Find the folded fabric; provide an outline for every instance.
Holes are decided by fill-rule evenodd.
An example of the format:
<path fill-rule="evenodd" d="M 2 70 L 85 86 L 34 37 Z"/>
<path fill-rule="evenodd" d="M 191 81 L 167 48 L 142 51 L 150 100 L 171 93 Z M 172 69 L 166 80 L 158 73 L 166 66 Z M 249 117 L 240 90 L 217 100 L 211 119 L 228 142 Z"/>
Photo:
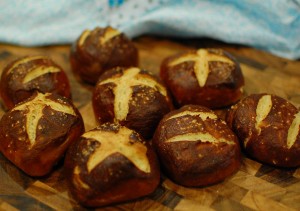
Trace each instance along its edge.
<path fill-rule="evenodd" d="M 109 25 L 118 29 L 132 38 L 145 34 L 151 34 L 176 37 L 193 38 L 207 37 L 230 43 L 243 44 L 268 51 L 274 54 L 291 59 L 300 58 L 300 0 L 225 0 L 221 1 L 217 0 L 204 1 L 198 0 L 84 0 L 45 0 L 41 1 L 31 0 L 2 0 L 0 4 L 0 42 L 28 46 L 35 46 L 72 43 L 84 29 L 92 29 L 97 26 L 103 27 Z"/>

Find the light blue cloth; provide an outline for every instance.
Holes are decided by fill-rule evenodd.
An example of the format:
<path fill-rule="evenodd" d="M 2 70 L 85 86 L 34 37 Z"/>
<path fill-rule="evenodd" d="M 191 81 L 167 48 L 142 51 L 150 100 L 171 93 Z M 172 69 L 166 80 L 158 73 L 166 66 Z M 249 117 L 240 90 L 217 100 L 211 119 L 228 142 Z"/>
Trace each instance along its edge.
<path fill-rule="evenodd" d="M 29 46 L 33 46 L 72 43 L 84 29 L 92 29 L 97 26 L 105 26 L 110 25 L 124 32 L 131 38 L 144 34 L 151 34 L 182 37 L 208 37 L 232 43 L 249 45 L 272 53 L 280 56 L 292 59 L 300 58 L 300 0 L 212 0 L 208 1 L 196 0 L 0 0 L 0 42 Z"/>

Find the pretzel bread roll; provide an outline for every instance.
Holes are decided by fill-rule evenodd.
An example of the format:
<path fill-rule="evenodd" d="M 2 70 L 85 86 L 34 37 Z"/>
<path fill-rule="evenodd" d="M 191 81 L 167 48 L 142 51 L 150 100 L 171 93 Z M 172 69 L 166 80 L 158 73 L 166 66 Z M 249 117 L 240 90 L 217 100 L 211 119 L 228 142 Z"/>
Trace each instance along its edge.
<path fill-rule="evenodd" d="M 159 164 L 153 149 L 150 146 L 138 133 L 125 127 L 115 123 L 106 123 L 85 133 L 69 148 L 65 161 L 65 171 L 67 180 L 69 183 L 69 189 L 75 199 L 83 205 L 90 207 L 96 207 L 109 205 L 139 198 L 147 195 L 153 192 L 159 184 L 160 178 Z"/>
<path fill-rule="evenodd" d="M 218 49 L 200 49 L 177 54 L 164 59 L 161 65 L 160 72 L 161 77 L 175 99 L 177 106 L 181 106 L 189 104 L 195 104 L 205 106 L 213 109 L 228 106 L 238 101 L 241 97 L 243 93 L 244 79 L 240 66 L 234 57 L 224 50 Z"/>
<path fill-rule="evenodd" d="M 0 83 L 0 93 L 2 100 L 3 105 L 8 109 L 12 108 L 18 103 L 23 101 L 31 96 L 34 92 L 38 91 L 42 93 L 55 93 L 68 98 L 71 98 L 71 93 L 69 81 L 67 76 L 63 69 L 52 60 L 50 58 L 43 56 L 29 56 L 27 57 L 20 58 L 12 62 L 5 67 L 2 73 Z"/>
<path fill-rule="evenodd" d="M 106 72 L 100 77 L 94 89 L 92 101 L 95 115 L 97 119 L 100 123 L 111 122 L 119 122 L 120 124 L 136 131 L 146 139 L 151 138 L 161 118 L 173 108 L 171 100 L 165 86 L 158 81 L 158 79 L 149 72 L 135 67 L 125 68 L 117 67 Z"/>
<path fill-rule="evenodd" d="M 253 158 L 263 163 L 281 167 L 295 167 L 300 166 L 300 137 L 299 133 L 300 119 L 300 112 L 296 107 L 286 100 L 278 96 L 264 93 L 265 94 L 253 94 L 245 98 L 230 110 L 227 116 L 227 121 L 237 135 L 241 142 L 241 144 L 247 154 Z"/>
<path fill-rule="evenodd" d="M 205 107 L 197 105 L 186 105 L 179 109 L 172 111 L 161 120 L 156 130 L 153 140 L 153 144 L 158 154 L 158 156 L 167 175 L 175 182 L 181 185 L 188 186 L 205 186 L 217 183 L 236 172 L 240 166 L 241 154 L 239 144 L 237 138 L 224 121 L 217 117 L 216 113 Z"/>
<path fill-rule="evenodd" d="M 71 102 L 67 98 L 51 93 L 41 94 L 43 93 L 36 93 L 26 100 L 16 106 L 3 115 L 0 121 L 0 150 L 7 159 L 8 159 L 27 174 L 31 176 L 43 176 L 48 174 L 63 156 L 70 144 L 84 132 L 84 127 L 82 118 L 79 112 Z"/>
<path fill-rule="evenodd" d="M 104 28 L 97 27 L 92 30 L 85 30 L 73 44 L 71 48 L 70 57 L 71 66 L 74 72 L 84 81 L 93 84 L 95 84 L 102 73 L 107 70 L 117 66 L 127 67 L 132 66 L 138 66 L 138 51 L 133 42 L 123 33 L 109 26 Z"/>

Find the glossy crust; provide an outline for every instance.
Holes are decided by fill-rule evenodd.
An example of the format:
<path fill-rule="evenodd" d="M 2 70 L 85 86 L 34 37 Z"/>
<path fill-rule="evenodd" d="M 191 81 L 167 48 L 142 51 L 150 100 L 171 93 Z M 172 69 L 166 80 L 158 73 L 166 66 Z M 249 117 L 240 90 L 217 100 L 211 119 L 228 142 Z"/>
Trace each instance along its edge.
<path fill-rule="evenodd" d="M 95 84 L 102 73 L 107 70 L 117 66 L 125 67 L 134 66 L 138 66 L 138 51 L 133 42 L 124 34 L 110 27 L 102 28 L 97 27 L 90 31 L 88 30 L 84 31 L 80 36 L 73 44 L 71 48 L 70 57 L 71 66 L 74 72 L 83 80 L 88 83 Z M 102 39 L 106 41 L 101 42 Z"/>
<path fill-rule="evenodd" d="M 151 138 L 159 122 L 165 114 L 167 114 L 173 107 L 171 100 L 167 91 L 163 84 L 160 83 L 159 80 L 147 71 L 135 68 L 114 68 L 104 73 L 99 79 L 94 89 L 92 101 L 95 115 L 97 119 L 100 123 L 110 122 L 114 122 L 116 121 L 125 126 L 136 131 L 146 139 Z M 118 93 L 117 89 L 119 89 L 124 93 L 118 94 Z M 125 115 L 119 115 L 119 113 L 123 113 Z M 128 107 L 126 111 L 123 108 Z"/>
<path fill-rule="evenodd" d="M 153 192 L 159 184 L 160 178 L 159 164 L 154 151 L 147 142 L 145 142 L 139 134 L 127 128 L 114 123 L 107 123 L 83 134 L 69 149 L 65 161 L 65 171 L 67 180 L 69 183 L 69 188 L 72 194 L 82 205 L 90 207 L 98 207 L 123 202 L 139 198 L 147 195 Z"/>
<path fill-rule="evenodd" d="M 179 109 L 172 111 L 162 119 L 155 133 L 153 140 L 153 144 L 158 154 L 160 160 L 167 175 L 175 182 L 181 185 L 188 186 L 205 186 L 217 183 L 223 180 L 237 171 L 240 165 L 241 156 L 239 144 L 236 136 L 229 128 L 224 121 L 220 119 L 208 108 L 196 105 L 187 105 Z"/>
<path fill-rule="evenodd" d="M 43 56 L 30 56 L 26 57 L 20 58 L 12 62 L 5 67 L 2 73 L 0 83 L 0 93 L 2 100 L 2 102 L 7 109 L 11 109 L 18 103 L 23 101 L 31 96 L 34 92 L 38 91 L 44 93 L 49 93 L 47 92 L 55 93 L 68 98 L 71 98 L 71 93 L 69 81 L 63 69 L 52 60 L 50 58 Z"/>
<path fill-rule="evenodd" d="M 48 93 L 46 94 L 37 93 L 21 103 L 3 115 L 0 122 L 0 150 L 7 159 L 8 159 L 27 174 L 31 176 L 43 176 L 49 173 L 57 163 L 63 156 L 69 145 L 84 132 L 84 127 L 82 118 L 79 112 L 69 100 L 58 95 Z"/>
<path fill-rule="evenodd" d="M 281 167 L 295 167 L 300 166 L 300 147 L 299 122 L 300 115 L 299 111 L 296 107 L 286 100 L 276 95 L 264 94 L 252 94 L 244 99 L 236 105 L 232 107 L 227 116 L 227 121 L 237 135 L 246 153 L 251 157 L 263 163 Z"/>
<path fill-rule="evenodd" d="M 221 108 L 232 104 L 238 101 L 241 97 L 243 93 L 242 88 L 244 84 L 244 79 L 239 65 L 235 58 L 227 52 L 220 49 L 199 49 L 197 50 L 177 54 L 169 57 L 163 60 L 160 70 L 160 75 L 176 101 L 177 106 L 181 106 L 189 104 L 193 104 L 202 105 L 211 108 Z M 196 73 L 198 71 L 198 79 Z M 206 70 L 205 66 L 209 67 Z"/>

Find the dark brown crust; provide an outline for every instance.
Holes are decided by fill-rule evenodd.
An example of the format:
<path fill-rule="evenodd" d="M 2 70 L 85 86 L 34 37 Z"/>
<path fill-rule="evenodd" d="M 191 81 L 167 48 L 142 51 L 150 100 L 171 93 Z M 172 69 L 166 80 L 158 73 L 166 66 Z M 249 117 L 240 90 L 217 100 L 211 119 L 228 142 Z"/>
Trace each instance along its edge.
<path fill-rule="evenodd" d="M 162 62 L 160 70 L 160 75 L 172 94 L 176 101 L 178 107 L 189 104 L 196 104 L 205 106 L 211 108 L 219 108 L 231 105 L 238 101 L 242 95 L 241 87 L 244 85 L 244 80 L 240 66 L 234 57 L 227 52 L 220 49 L 208 49 L 210 53 L 225 56 L 234 62 L 233 66 L 225 63 L 209 62 L 210 72 L 208 76 L 207 81 L 204 87 L 200 87 L 196 78 L 194 71 L 194 61 L 184 62 L 174 66 L 169 66 L 169 63 L 174 60 L 189 53 L 195 53 L 196 50 L 174 55 L 167 58 Z"/>
<path fill-rule="evenodd" d="M 90 156 L 98 146 L 102 146 L 99 142 L 88 139 L 82 137 L 75 142 L 70 148 L 67 153 L 64 166 L 67 180 L 69 183 L 70 190 L 73 196 L 84 206 L 93 207 L 103 206 L 135 199 L 145 196 L 153 192 L 159 184 L 160 178 L 159 164 L 154 151 L 149 144 L 142 139 L 137 133 L 133 132 L 131 136 L 132 140 L 142 143 L 147 147 L 147 151 L 146 155 L 149 161 L 151 171 L 148 173 L 142 171 L 136 167 L 134 165 L 130 160 L 120 153 L 115 153 L 110 155 L 100 163 L 89 173 L 87 169 L 87 162 Z M 80 178 L 83 182 L 89 185 L 90 189 L 79 188 L 72 182 L 74 178 L 73 172 L 77 165 L 81 169 Z M 117 124 L 106 123 L 92 130 L 100 132 L 105 131 L 112 131 L 114 133 L 118 133 L 118 131 L 121 126 Z M 114 141 L 118 141 L 116 138 Z"/>
<path fill-rule="evenodd" d="M 173 107 L 170 96 L 165 97 L 157 91 L 149 87 L 141 86 L 133 86 L 133 92 L 131 100 L 129 102 L 129 112 L 127 116 L 126 120 L 118 122 L 121 124 L 140 133 L 143 137 L 147 139 L 151 138 L 159 122 L 163 116 L 173 109 Z M 100 78 L 94 89 L 92 102 L 95 115 L 99 123 L 111 122 L 115 122 L 114 105 L 114 97 L 113 88 L 116 86 L 112 83 L 100 85 L 101 82 L 107 79 L 119 74 L 123 74 L 124 68 L 115 68 L 105 72 Z M 163 86 L 156 77 L 152 75 L 148 72 L 143 69 L 140 74 L 145 74 L 151 77 Z"/>
<path fill-rule="evenodd" d="M 230 126 L 237 135 L 245 152 L 251 157 L 263 163 L 280 167 L 295 167 L 300 166 L 300 160 L 299 156 L 300 152 L 300 138 L 299 131 L 295 143 L 289 150 L 287 147 L 287 140 L 288 130 L 294 118 L 294 115 L 299 112 L 297 108 L 285 99 L 275 95 L 271 95 L 273 106 L 269 114 L 263 122 L 263 124 L 260 135 L 255 127 L 256 109 L 259 99 L 266 94 L 253 94 L 243 99 L 228 112 L 226 120 Z M 247 144 L 245 148 L 245 140 L 250 138 Z"/>
<path fill-rule="evenodd" d="M 98 28 L 93 29 L 90 34 L 86 39 L 83 45 L 81 46 L 78 45 L 79 37 L 73 44 L 71 48 L 70 57 L 71 66 L 74 72 L 83 80 L 91 84 L 95 84 L 102 73 L 107 70 L 117 66 L 127 67 L 134 66 L 138 66 L 138 51 L 134 44 L 126 35 L 122 33 L 114 37 L 102 46 L 99 45 L 99 40 L 104 34 L 108 27 L 102 28 L 96 27 Z"/>
<path fill-rule="evenodd" d="M 161 121 L 157 129 L 153 138 L 153 145 L 157 152 L 164 169 L 169 177 L 177 183 L 186 186 L 205 186 L 217 183 L 223 180 L 237 171 L 240 165 L 241 156 L 238 141 L 236 137 L 226 124 L 219 119 L 206 119 L 204 122 L 200 117 L 187 115 L 171 119 L 168 118 L 185 111 L 208 112 L 212 112 L 211 110 L 201 106 L 193 105 L 187 105 L 178 110 L 173 111 L 166 115 Z M 234 144 L 230 145 L 226 143 L 222 143 L 212 144 L 208 142 L 192 141 L 182 141 L 170 143 L 165 141 L 178 135 L 198 132 L 207 132 L 217 138 L 223 138 L 234 141 Z"/>
<path fill-rule="evenodd" d="M 48 98 L 56 102 L 63 102 L 68 105 L 72 106 L 77 116 L 70 115 L 68 114 L 62 115 L 62 113 L 54 110 L 47 106 L 43 109 L 43 116 L 38 123 L 38 128 L 44 128 L 37 130 L 37 136 L 35 144 L 30 149 L 30 142 L 27 134 L 24 129 L 26 126 L 26 111 L 12 110 L 3 115 L 0 124 L 0 150 L 6 158 L 7 158 L 27 174 L 31 176 L 42 176 L 47 175 L 64 155 L 65 152 L 71 143 L 75 141 L 84 131 L 83 121 L 80 113 L 68 99 L 52 93 Z M 32 97 L 27 99 L 24 103 L 29 101 L 36 96 L 34 94 Z"/>
<path fill-rule="evenodd" d="M 7 109 L 11 109 L 18 103 L 23 101 L 28 98 L 32 95 L 37 91 L 44 93 L 49 93 L 47 92 L 55 93 L 60 95 L 71 99 L 71 91 L 69 81 L 67 76 L 63 69 L 49 58 L 45 57 L 38 59 L 33 60 L 19 65 L 11 70 L 10 69 L 13 65 L 19 61 L 25 59 L 32 58 L 28 56 L 16 60 L 7 65 L 4 69 L 1 76 L 0 87 L 0 93 L 2 100 L 2 102 Z M 27 73 L 33 68 L 39 66 L 59 68 L 59 72 L 48 73 L 38 77 L 29 82 L 25 83 L 22 82 Z M 9 74 L 6 73 L 10 70 Z"/>

